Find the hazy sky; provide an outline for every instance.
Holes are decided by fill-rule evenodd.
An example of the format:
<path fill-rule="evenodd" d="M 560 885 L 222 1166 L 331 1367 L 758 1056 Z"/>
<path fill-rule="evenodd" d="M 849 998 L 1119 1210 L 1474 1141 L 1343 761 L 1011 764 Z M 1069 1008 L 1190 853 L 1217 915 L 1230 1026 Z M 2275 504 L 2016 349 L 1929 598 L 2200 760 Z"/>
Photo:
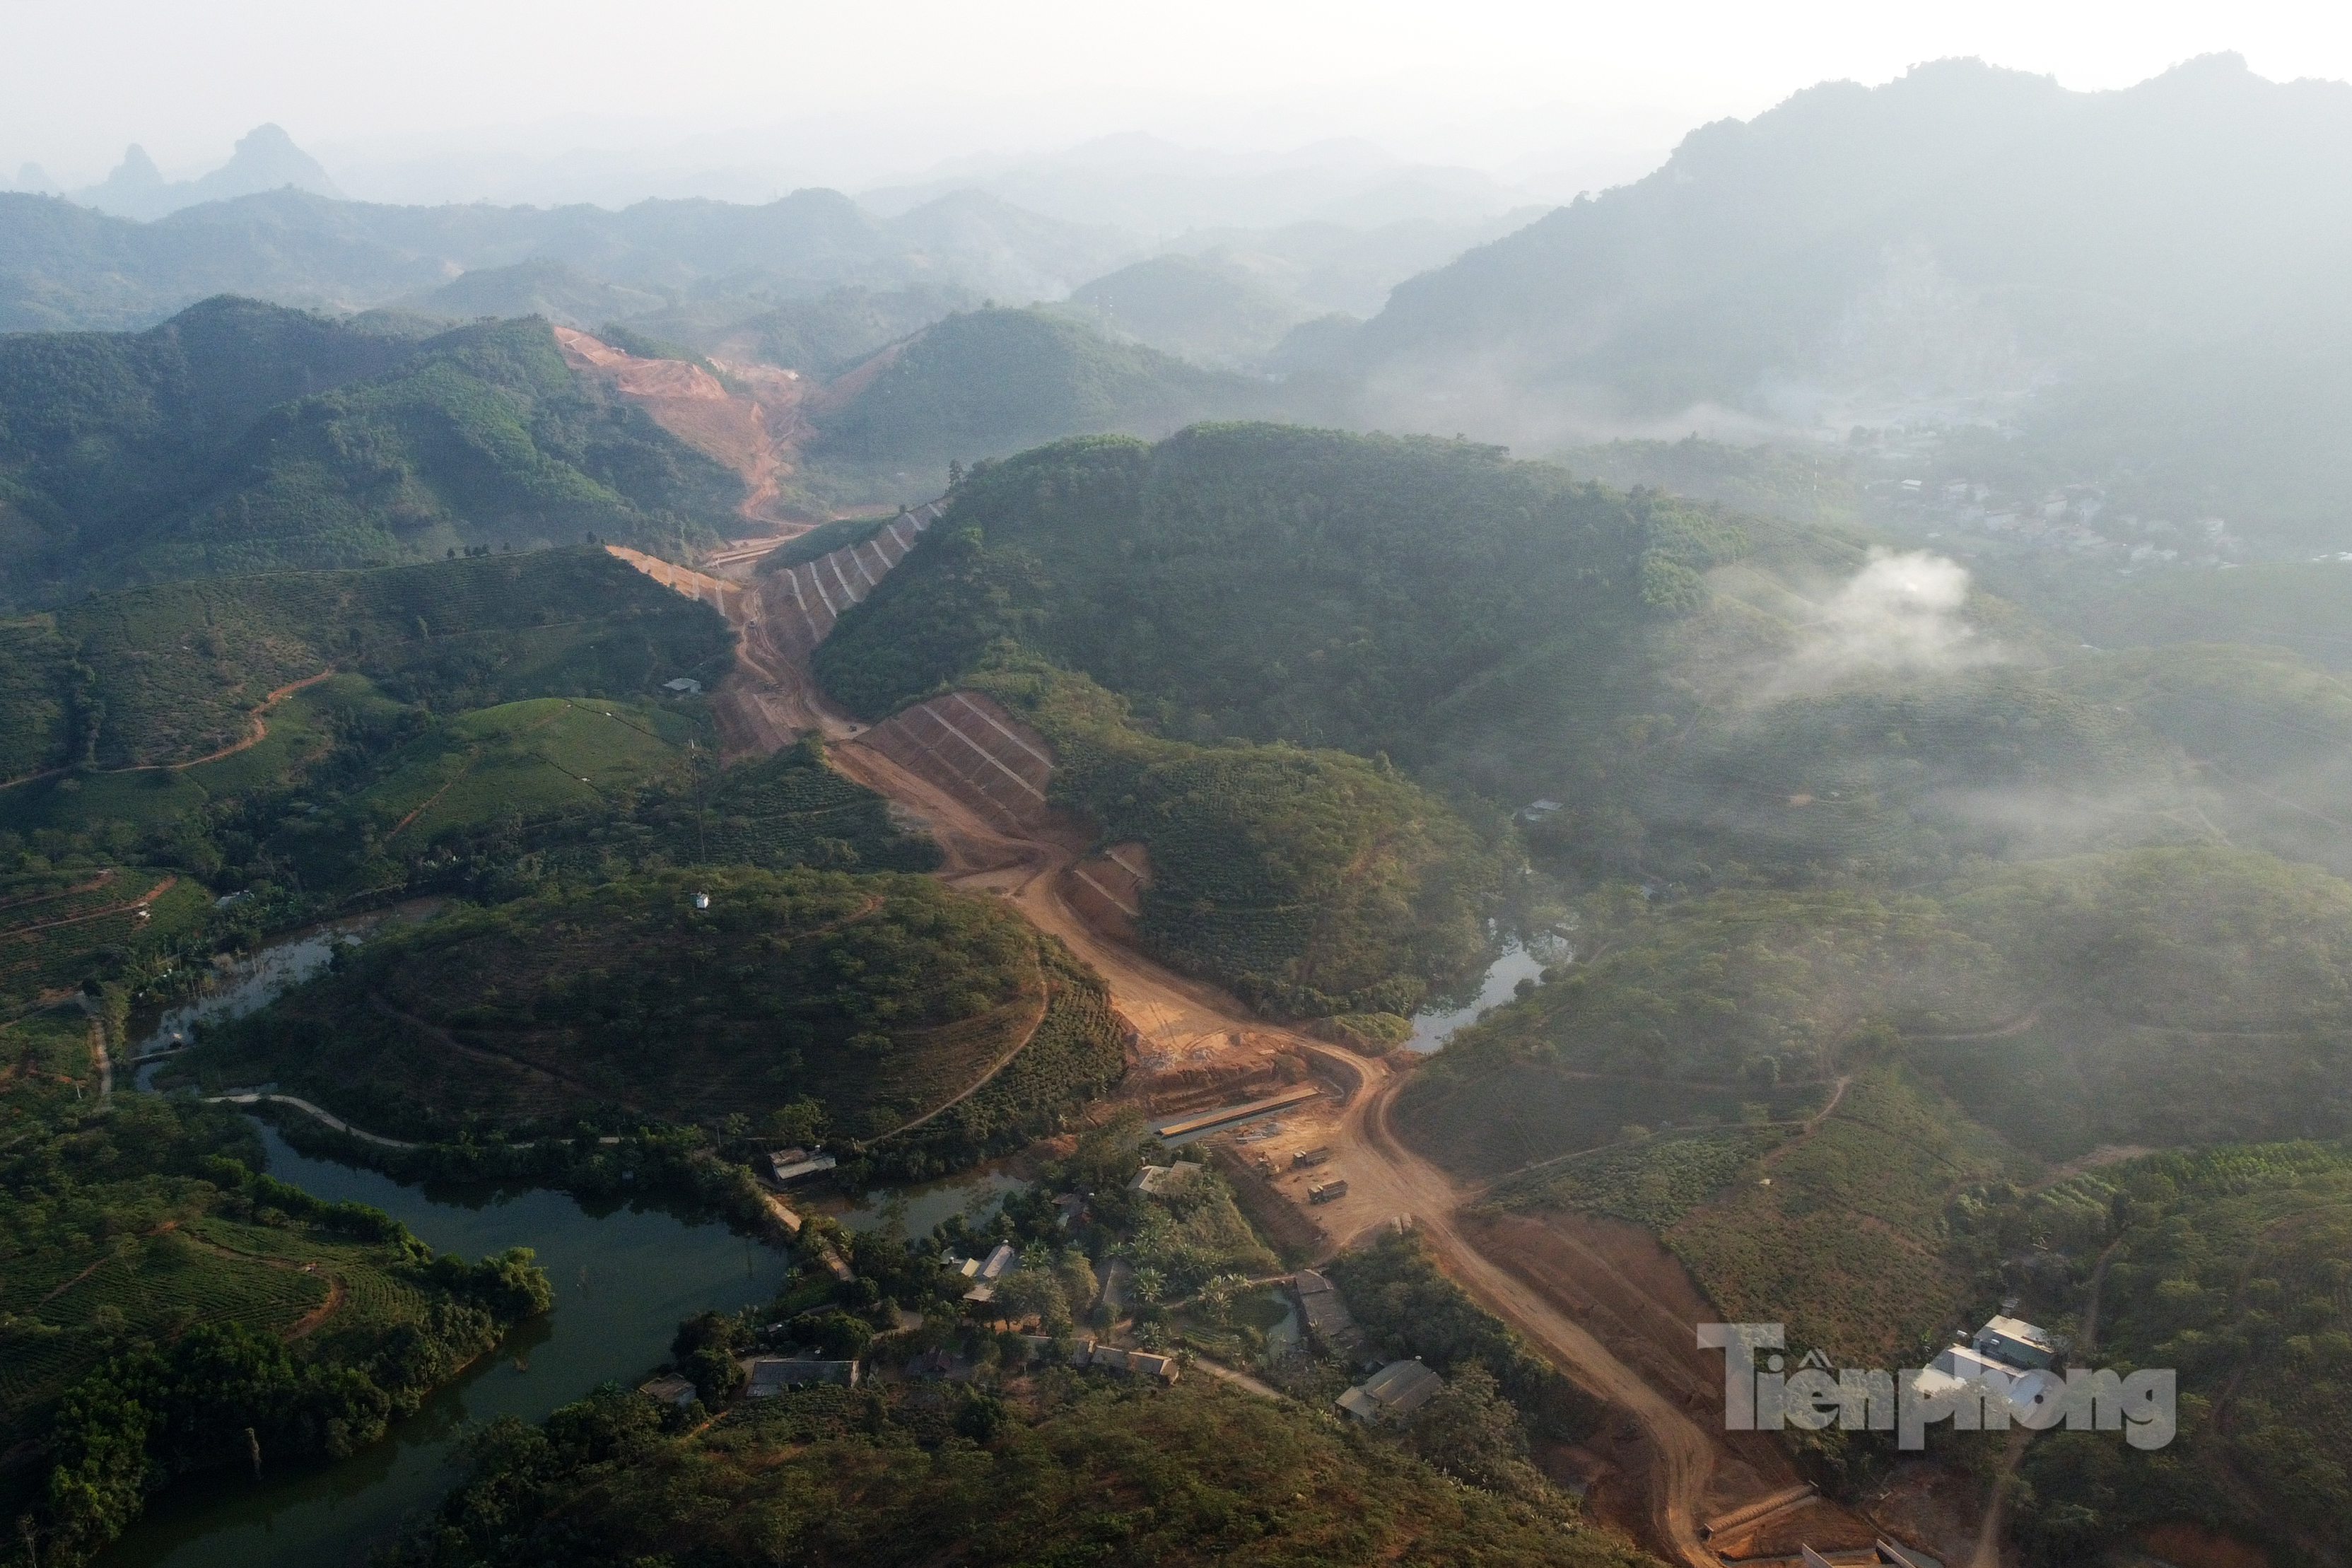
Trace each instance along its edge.
<path fill-rule="evenodd" d="M 275 119 L 308 147 L 361 163 L 415 157 L 477 140 L 538 150 L 674 146 L 702 132 L 759 131 L 757 161 L 797 160 L 812 177 L 852 184 L 979 152 L 1068 144 L 1097 134 L 1139 129 L 1202 146 L 1282 147 L 1329 137 L 1366 137 L 1403 156 L 1523 173 L 1592 140 L 1673 141 L 1681 128 L 1726 114 L 1749 115 L 1810 82 L 1841 77 L 1882 82 L 1919 60 L 1968 53 L 2089 89 L 2126 86 L 2196 54 L 2235 48 L 2263 76 L 2352 78 L 2352 6 L 2264 0 L 2076 4 L 2049 0 L 1889 6 L 1884 0 L 1654 0 L 1649 4 L 1520 3 L 1517 0 L 1192 0 L 1182 5 L 1101 5 L 1100 0 L 764 0 L 615 4 L 609 0 L 0 0 L 0 168 L 35 159 L 69 183 L 97 177 L 137 140 L 170 172 L 211 166 L 255 122 Z"/>

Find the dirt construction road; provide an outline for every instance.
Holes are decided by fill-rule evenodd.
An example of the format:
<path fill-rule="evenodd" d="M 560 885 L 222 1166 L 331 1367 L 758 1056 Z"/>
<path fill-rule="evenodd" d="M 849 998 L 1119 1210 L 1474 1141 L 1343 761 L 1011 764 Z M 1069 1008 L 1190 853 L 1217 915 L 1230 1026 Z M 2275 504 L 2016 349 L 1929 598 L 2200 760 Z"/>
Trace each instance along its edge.
<path fill-rule="evenodd" d="M 835 765 L 924 821 L 946 852 L 940 877 L 958 886 L 1006 897 L 1035 926 L 1060 938 L 1104 974 L 1118 1009 L 1137 1026 L 1146 1061 L 1213 1050 L 1223 1042 L 1277 1037 L 1342 1094 L 1314 1134 L 1330 1144 L 1349 1184 L 1347 1197 L 1316 1210 L 1336 1246 L 1399 1222 L 1419 1228 L 1450 1275 L 1575 1381 L 1632 1419 L 1643 1435 L 1648 1545 L 1690 1568 L 1720 1568 L 1697 1533 L 1697 1513 L 1717 1469 L 1717 1449 L 1706 1432 L 1541 1292 L 1478 1250 L 1454 1220 L 1463 1197 L 1445 1173 L 1405 1146 L 1390 1126 L 1391 1101 L 1406 1077 L 1387 1065 L 1265 1024 L 1213 987 L 1177 975 L 1097 930 L 1066 903 L 1059 892 L 1060 874 L 1087 848 L 1085 833 L 1076 824 L 1011 829 L 856 738 L 865 730 L 818 691 L 797 652 L 761 634 L 763 616 L 753 595 L 729 595 L 719 605 L 745 635 L 732 687 L 739 708 L 757 715 L 758 740 L 739 731 L 738 744 L 772 749 L 803 728 L 824 735 Z"/>

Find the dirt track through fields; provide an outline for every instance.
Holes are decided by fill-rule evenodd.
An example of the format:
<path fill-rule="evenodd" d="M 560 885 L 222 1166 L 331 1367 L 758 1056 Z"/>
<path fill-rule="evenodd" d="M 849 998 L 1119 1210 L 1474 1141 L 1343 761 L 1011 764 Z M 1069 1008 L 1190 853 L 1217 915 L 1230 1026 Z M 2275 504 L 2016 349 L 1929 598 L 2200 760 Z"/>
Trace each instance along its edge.
<path fill-rule="evenodd" d="M 159 771 L 179 771 L 228 757 L 259 743 L 268 734 L 266 716 L 268 710 L 293 693 L 324 680 L 336 672 L 331 667 L 314 675 L 271 690 L 250 712 L 251 732 L 243 740 L 205 755 L 183 763 L 141 764 L 117 769 L 98 770 L 100 775 Z M 0 790 L 73 772 L 72 768 L 64 766 L 0 783 Z"/>
<path fill-rule="evenodd" d="M 729 686 L 743 751 L 772 751 L 809 729 L 825 737 L 835 766 L 924 821 L 945 852 L 941 879 L 973 891 L 1005 897 L 1037 928 L 1061 939 L 1105 976 L 1118 1011 L 1136 1025 L 1146 1053 L 1215 1052 L 1224 1043 L 1271 1040 L 1311 1063 L 1339 1092 L 1337 1112 L 1311 1136 L 1335 1148 L 1333 1170 L 1345 1169 L 1349 1194 L 1318 1211 L 1337 1247 L 1400 1223 L 1417 1227 L 1453 1278 L 1576 1382 L 1631 1419 L 1640 1432 L 1646 1533 L 1653 1549 L 1692 1568 L 1720 1568 L 1720 1561 L 1696 1532 L 1702 1507 L 1748 1499 L 1710 1499 L 1709 1489 L 1729 1456 L 1722 1439 L 1655 1387 L 1536 1285 L 1479 1249 L 1460 1219 L 1462 1195 L 1450 1177 L 1404 1145 L 1390 1125 L 1391 1104 L 1406 1073 L 1310 1038 L 1270 1026 L 1215 988 L 1175 974 L 1099 931 L 1070 906 L 1059 891 L 1062 875 L 1088 847 L 1084 826 L 1053 817 L 1029 827 L 981 809 L 857 739 L 867 729 L 825 699 L 808 674 L 803 651 L 764 634 L 768 612 L 749 595 L 723 595 L 719 605 L 745 634 Z"/>

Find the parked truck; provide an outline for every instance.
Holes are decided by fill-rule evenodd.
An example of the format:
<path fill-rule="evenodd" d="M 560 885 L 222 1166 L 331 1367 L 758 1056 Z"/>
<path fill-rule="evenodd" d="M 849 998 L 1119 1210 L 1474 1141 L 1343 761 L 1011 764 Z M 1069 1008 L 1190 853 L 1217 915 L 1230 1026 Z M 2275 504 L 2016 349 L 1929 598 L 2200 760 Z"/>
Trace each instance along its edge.
<path fill-rule="evenodd" d="M 1332 1156 L 1332 1151 L 1327 1146 L 1293 1152 L 1290 1167 L 1294 1170 L 1311 1168 L 1327 1163 Z"/>
<path fill-rule="evenodd" d="M 1308 1194 L 1310 1203 L 1319 1204 L 1336 1200 L 1346 1195 L 1349 1189 L 1349 1184 L 1344 1178 L 1336 1177 L 1309 1186 Z"/>

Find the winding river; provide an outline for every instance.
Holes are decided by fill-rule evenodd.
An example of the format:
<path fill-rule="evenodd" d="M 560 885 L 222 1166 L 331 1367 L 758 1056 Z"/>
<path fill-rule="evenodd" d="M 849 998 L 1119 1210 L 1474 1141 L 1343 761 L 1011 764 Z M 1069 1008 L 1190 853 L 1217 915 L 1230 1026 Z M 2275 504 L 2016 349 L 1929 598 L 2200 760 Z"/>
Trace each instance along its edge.
<path fill-rule="evenodd" d="M 459 1475 L 453 1461 L 464 1432 L 500 1415 L 535 1420 L 609 1380 L 637 1381 L 666 1355 L 678 1320 L 705 1309 L 730 1310 L 771 1299 L 785 1273 L 782 1255 L 715 1224 L 690 1224 L 652 1207 L 589 1208 L 565 1194 L 546 1191 L 446 1190 L 404 1186 L 373 1171 L 305 1157 L 264 1126 L 271 1173 L 326 1199 L 360 1201 L 387 1211 L 436 1247 L 474 1257 L 515 1245 L 532 1247 L 558 1290 L 550 1316 L 518 1329 L 502 1348 L 434 1395 L 385 1440 L 343 1462 L 265 1475 L 258 1484 L 235 1471 L 215 1472 L 157 1498 L 142 1520 L 100 1558 L 100 1568 L 313 1568 L 360 1562 L 397 1531 L 405 1516 L 429 1510 Z"/>
<path fill-rule="evenodd" d="M 229 1470 L 168 1490 L 100 1561 L 101 1568 L 308 1568 L 363 1562 L 412 1516 L 429 1510 L 457 1478 L 457 1448 L 466 1432 L 500 1415 L 535 1420 L 607 1381 L 635 1382 L 664 1358 L 679 1319 L 706 1309 L 730 1310 L 771 1299 L 788 1267 L 783 1255 L 714 1223 L 689 1223 L 655 1206 L 591 1206 L 551 1190 L 405 1186 L 375 1171 L 308 1157 L 294 1151 L 267 1124 L 257 1124 L 268 1151 L 270 1173 L 327 1199 L 364 1202 L 391 1214 L 434 1247 L 474 1258 L 514 1245 L 533 1247 L 558 1293 L 551 1314 L 516 1330 L 504 1346 L 433 1396 L 383 1441 L 345 1461 L 266 1473 L 260 1482 Z M 155 1018 L 140 1053 L 165 1050 L 184 1040 L 193 1023 L 248 1013 L 325 966 L 336 942 L 360 940 L 382 917 L 369 916 L 290 933 L 226 969 L 202 997 Z M 931 1198 L 958 1207 L 976 1195 L 967 1191 Z M 151 1060 L 133 1076 L 142 1088 L 162 1061 Z"/>

